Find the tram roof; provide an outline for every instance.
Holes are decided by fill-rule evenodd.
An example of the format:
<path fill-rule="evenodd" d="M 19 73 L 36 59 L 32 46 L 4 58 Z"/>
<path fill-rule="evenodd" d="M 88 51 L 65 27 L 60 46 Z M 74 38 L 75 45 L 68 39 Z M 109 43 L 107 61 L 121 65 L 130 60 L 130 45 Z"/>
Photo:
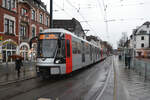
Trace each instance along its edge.
<path fill-rule="evenodd" d="M 72 35 L 72 36 L 77 38 L 92 45 L 99 48 L 99 47 L 92 43 L 88 41 L 77 36 L 71 32 L 62 28 L 49 28 L 51 29 L 46 29 L 42 32 L 40 33 L 50 33 L 55 32 L 60 33 L 58 32 L 62 33 L 67 34 L 65 33 Z"/>

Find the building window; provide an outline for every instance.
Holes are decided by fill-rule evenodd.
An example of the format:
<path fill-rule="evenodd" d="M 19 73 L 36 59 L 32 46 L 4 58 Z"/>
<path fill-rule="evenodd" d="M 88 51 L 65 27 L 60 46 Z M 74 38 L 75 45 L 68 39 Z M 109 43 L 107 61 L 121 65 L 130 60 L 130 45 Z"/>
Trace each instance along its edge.
<path fill-rule="evenodd" d="M 49 17 L 47 15 L 46 20 L 46 26 L 48 26 L 49 22 Z"/>
<path fill-rule="evenodd" d="M 3 7 L 9 9 L 9 10 L 13 10 L 16 9 L 16 0 L 3 0 Z"/>
<path fill-rule="evenodd" d="M 9 20 L 11 21 L 8 23 L 10 23 L 9 26 L 9 32 L 10 34 L 14 34 L 14 21 Z"/>
<path fill-rule="evenodd" d="M 28 47 L 25 45 L 23 45 L 20 49 L 20 54 L 23 58 L 24 56 L 24 60 L 28 60 Z"/>
<path fill-rule="evenodd" d="M 27 9 L 22 8 L 21 15 L 23 16 L 27 16 Z"/>
<path fill-rule="evenodd" d="M 7 0 L 7 9 L 11 9 L 11 0 Z"/>
<path fill-rule="evenodd" d="M 142 30 L 138 33 L 143 34 L 147 34 L 147 31 Z"/>
<path fill-rule="evenodd" d="M 36 30 L 35 27 L 32 27 L 32 37 L 35 37 L 36 33 L 35 34 Z"/>
<path fill-rule="evenodd" d="M 14 34 L 14 21 L 7 19 L 5 19 L 4 29 L 6 34 Z"/>
<path fill-rule="evenodd" d="M 5 23 L 4 27 L 5 29 L 5 33 L 9 33 L 9 20 L 7 19 L 5 19 Z"/>
<path fill-rule="evenodd" d="M 142 42 L 141 47 L 144 48 L 144 43 L 143 44 Z"/>
<path fill-rule="evenodd" d="M 7 0 L 3 0 L 3 7 L 5 7 L 6 9 L 7 5 Z"/>
<path fill-rule="evenodd" d="M 32 20 L 35 20 L 35 12 L 36 11 L 32 10 Z"/>
<path fill-rule="evenodd" d="M 26 26 L 25 25 L 21 25 L 20 30 L 20 36 L 25 37 L 26 35 Z"/>
<path fill-rule="evenodd" d="M 44 22 L 43 21 L 43 16 L 44 15 L 40 14 L 40 23 Z"/>
<path fill-rule="evenodd" d="M 134 48 L 136 48 L 136 44 L 134 44 Z"/>
<path fill-rule="evenodd" d="M 142 35 L 141 40 L 144 40 L 144 36 L 143 37 Z"/>
<path fill-rule="evenodd" d="M 40 34 L 43 30 L 43 28 L 41 26 L 39 29 Z"/>

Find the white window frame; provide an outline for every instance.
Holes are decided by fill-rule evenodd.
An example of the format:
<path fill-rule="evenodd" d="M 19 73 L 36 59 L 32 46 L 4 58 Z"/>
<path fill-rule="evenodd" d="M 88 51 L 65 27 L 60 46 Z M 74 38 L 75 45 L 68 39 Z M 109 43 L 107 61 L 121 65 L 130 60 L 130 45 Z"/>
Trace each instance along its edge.
<path fill-rule="evenodd" d="M 21 10 L 21 15 L 23 16 L 27 14 L 27 9 L 23 8 Z"/>
<path fill-rule="evenodd" d="M 36 25 L 32 24 L 31 28 L 31 34 L 32 32 L 31 37 L 33 37 L 33 30 L 32 29 L 35 28 L 35 37 L 36 35 Z"/>
<path fill-rule="evenodd" d="M 32 14 L 31 20 L 32 18 L 32 20 L 36 20 L 36 12 L 33 8 L 31 12 Z M 33 10 L 34 12 L 34 17 L 33 14 Z"/>
<path fill-rule="evenodd" d="M 40 14 L 40 22 L 42 25 L 43 21 L 43 14 Z"/>
<path fill-rule="evenodd" d="M 43 29 L 41 26 L 39 29 L 39 32 L 41 32 L 43 31 Z M 41 30 L 42 30 L 42 31 L 41 31 Z"/>
<path fill-rule="evenodd" d="M 12 11 L 16 11 L 15 12 L 17 11 L 12 9 L 15 8 L 16 10 L 16 0 L 2 0 L 2 5 L 3 7 Z"/>
<path fill-rule="evenodd" d="M 20 35 L 21 37 L 25 37 L 26 35 L 27 29 L 26 25 L 20 25 Z"/>
<path fill-rule="evenodd" d="M 50 17 L 46 16 L 46 26 L 49 26 L 49 18 Z"/>
<path fill-rule="evenodd" d="M 13 21 L 14 23 L 14 28 L 13 26 L 14 30 L 13 28 L 14 33 L 12 34 L 16 35 L 16 21 L 15 17 L 11 16 L 7 14 L 4 14 L 4 25 L 3 23 L 4 27 L 4 34 L 6 32 L 5 29 L 5 19 L 9 19 L 9 21 Z M 10 24 L 9 25 L 10 27 Z M 9 28 L 9 30 L 10 30 L 10 29 Z"/>

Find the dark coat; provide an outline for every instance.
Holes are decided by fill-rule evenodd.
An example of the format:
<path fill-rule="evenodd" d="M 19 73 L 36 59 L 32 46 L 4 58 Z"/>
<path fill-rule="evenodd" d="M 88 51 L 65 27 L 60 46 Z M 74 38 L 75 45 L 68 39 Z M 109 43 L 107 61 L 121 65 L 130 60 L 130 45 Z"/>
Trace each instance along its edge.
<path fill-rule="evenodd" d="M 16 70 L 20 70 L 20 69 L 23 64 L 22 65 L 22 60 L 20 59 L 16 59 L 15 63 L 16 65 Z"/>

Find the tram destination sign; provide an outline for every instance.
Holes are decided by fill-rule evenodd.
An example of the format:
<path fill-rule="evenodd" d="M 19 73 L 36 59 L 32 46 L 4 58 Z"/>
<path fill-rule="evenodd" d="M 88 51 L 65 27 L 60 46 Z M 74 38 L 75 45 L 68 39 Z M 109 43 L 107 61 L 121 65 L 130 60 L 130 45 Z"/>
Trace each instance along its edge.
<path fill-rule="evenodd" d="M 59 35 L 58 37 L 58 34 L 54 34 L 52 33 L 50 34 L 41 34 L 39 38 L 40 39 L 58 39 Z"/>

